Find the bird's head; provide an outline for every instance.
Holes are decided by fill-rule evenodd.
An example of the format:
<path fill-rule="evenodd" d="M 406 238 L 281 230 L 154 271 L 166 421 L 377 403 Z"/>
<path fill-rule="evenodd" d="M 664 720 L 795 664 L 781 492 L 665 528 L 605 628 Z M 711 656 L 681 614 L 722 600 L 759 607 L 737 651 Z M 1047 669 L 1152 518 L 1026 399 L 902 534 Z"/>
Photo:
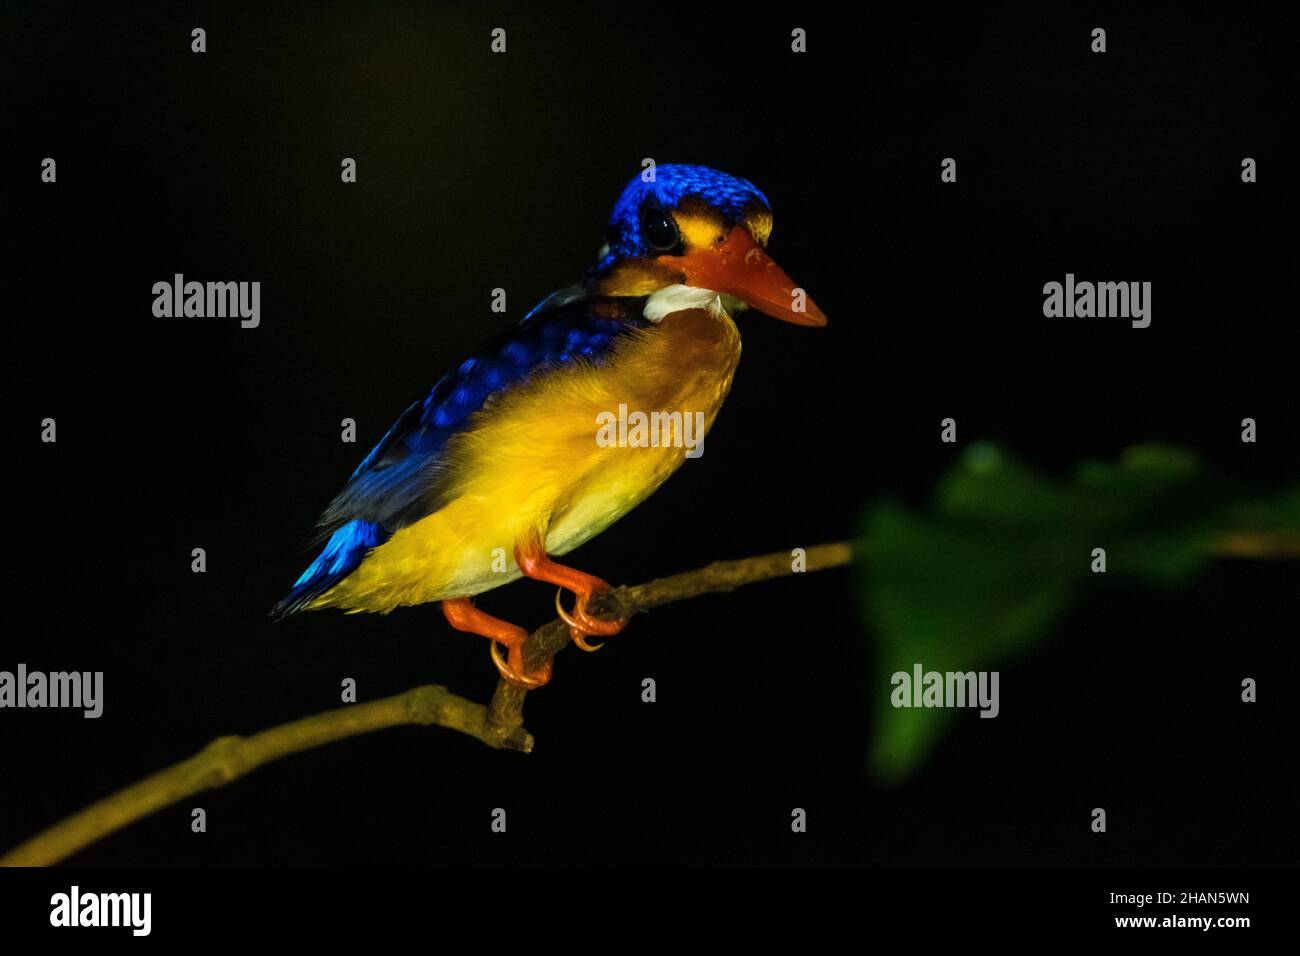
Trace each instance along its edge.
<path fill-rule="evenodd" d="M 772 212 L 766 197 L 748 181 L 699 165 L 658 165 L 648 183 L 640 174 L 626 187 L 615 206 L 607 230 L 607 244 L 590 276 L 597 291 L 603 295 L 648 297 L 644 315 L 655 322 L 671 312 L 720 304 L 734 308 L 740 303 L 784 321 L 811 326 L 826 325 L 826 316 L 765 252 L 772 225 Z"/>

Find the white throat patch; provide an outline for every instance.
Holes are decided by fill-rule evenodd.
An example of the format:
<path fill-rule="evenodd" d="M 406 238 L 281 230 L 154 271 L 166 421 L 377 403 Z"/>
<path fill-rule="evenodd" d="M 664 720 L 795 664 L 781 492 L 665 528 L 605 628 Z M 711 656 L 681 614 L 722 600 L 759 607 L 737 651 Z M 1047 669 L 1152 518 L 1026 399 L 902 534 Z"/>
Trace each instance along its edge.
<path fill-rule="evenodd" d="M 677 284 L 661 289 L 649 296 L 644 307 L 643 314 L 648 321 L 658 324 L 666 316 L 675 312 L 696 309 L 705 309 L 718 318 L 726 314 L 719 293 L 712 290 Z"/>

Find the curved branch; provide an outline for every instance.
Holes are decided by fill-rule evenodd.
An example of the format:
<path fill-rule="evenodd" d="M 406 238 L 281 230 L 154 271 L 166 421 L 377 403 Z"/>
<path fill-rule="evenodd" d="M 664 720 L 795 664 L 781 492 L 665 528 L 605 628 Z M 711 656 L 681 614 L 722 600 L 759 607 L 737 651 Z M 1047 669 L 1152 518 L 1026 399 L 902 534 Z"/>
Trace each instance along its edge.
<path fill-rule="evenodd" d="M 394 726 L 435 724 L 465 733 L 494 748 L 531 752 L 535 740 L 522 726 L 522 704 L 526 693 L 501 682 L 489 707 L 466 700 L 437 685 L 421 686 L 381 700 L 343 707 L 302 718 L 247 737 L 219 737 L 197 754 L 113 794 L 48 829 L 0 857 L 0 866 L 35 866 L 52 864 L 145 816 L 199 792 L 220 787 L 282 757 L 353 736 Z M 593 612 L 622 618 L 670 602 L 794 573 L 789 551 L 724 562 L 635 586 L 617 588 L 592 608 Z M 567 627 L 557 618 L 530 634 L 524 657 L 532 667 L 570 642 Z M 805 569 L 811 571 L 847 564 L 851 556 L 850 545 L 842 542 L 807 549 Z"/>
<path fill-rule="evenodd" d="M 595 617 L 626 618 L 664 604 L 709 593 L 727 592 L 749 583 L 795 574 L 791 552 L 776 552 L 766 555 L 731 561 L 718 561 L 699 569 L 659 579 L 640 585 L 619 587 L 593 601 L 588 609 Z M 502 680 L 498 684 L 488 709 L 489 726 L 497 733 L 509 734 L 523 726 L 522 707 L 528 691 L 513 686 Z M 558 618 L 531 633 L 524 646 L 523 656 L 526 669 L 535 669 L 571 642 L 567 626 Z M 852 559 L 852 546 L 847 542 L 835 542 L 806 548 L 801 571 L 817 571 L 847 564 Z"/>
<path fill-rule="evenodd" d="M 381 700 L 338 708 L 274 727 L 249 737 L 229 736 L 216 739 L 195 755 L 146 778 L 77 813 L 0 857 L 0 866 L 38 866 L 56 862 L 132 822 L 194 794 L 220 787 L 284 756 L 350 737 L 394 726 L 437 724 L 464 732 L 494 747 L 530 751 L 534 740 L 522 727 L 503 735 L 488 727 L 486 708 L 435 685 L 425 685 Z"/>

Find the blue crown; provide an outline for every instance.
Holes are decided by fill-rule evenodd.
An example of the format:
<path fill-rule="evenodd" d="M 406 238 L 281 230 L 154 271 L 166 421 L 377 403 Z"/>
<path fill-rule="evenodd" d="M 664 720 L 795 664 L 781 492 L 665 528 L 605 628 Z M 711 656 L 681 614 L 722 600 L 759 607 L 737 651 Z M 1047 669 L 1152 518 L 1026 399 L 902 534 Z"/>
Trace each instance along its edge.
<path fill-rule="evenodd" d="M 635 256 L 650 256 L 655 254 L 643 243 L 640 226 L 640 213 L 646 202 L 651 201 L 669 210 L 677 208 L 681 201 L 690 197 L 698 197 L 721 213 L 728 224 L 735 224 L 757 207 L 770 212 L 770 204 L 765 196 L 748 181 L 704 166 L 675 164 L 657 165 L 653 182 L 643 182 L 641 173 L 632 179 L 613 208 L 608 228 L 609 254 L 597 269 L 616 258 Z"/>

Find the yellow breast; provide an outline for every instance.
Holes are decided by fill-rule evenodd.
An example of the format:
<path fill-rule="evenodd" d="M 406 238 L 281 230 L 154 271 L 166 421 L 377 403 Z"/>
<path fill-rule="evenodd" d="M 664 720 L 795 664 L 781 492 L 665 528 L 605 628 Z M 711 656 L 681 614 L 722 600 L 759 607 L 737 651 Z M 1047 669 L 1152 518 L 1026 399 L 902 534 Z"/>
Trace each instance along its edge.
<path fill-rule="evenodd" d="M 630 334 L 604 364 L 577 363 L 546 372 L 488 401 L 469 421 L 466 430 L 449 440 L 441 456 L 450 477 L 445 507 L 397 533 L 370 553 L 358 569 L 319 599 L 314 606 L 386 612 L 397 606 L 477 594 L 520 577 L 513 555 L 515 543 L 528 532 L 540 533 L 550 554 L 562 555 L 599 533 L 650 495 L 687 457 L 690 442 L 703 439 L 728 393 L 740 354 L 740 336 L 726 313 L 696 310 L 671 314 L 657 326 Z"/>

